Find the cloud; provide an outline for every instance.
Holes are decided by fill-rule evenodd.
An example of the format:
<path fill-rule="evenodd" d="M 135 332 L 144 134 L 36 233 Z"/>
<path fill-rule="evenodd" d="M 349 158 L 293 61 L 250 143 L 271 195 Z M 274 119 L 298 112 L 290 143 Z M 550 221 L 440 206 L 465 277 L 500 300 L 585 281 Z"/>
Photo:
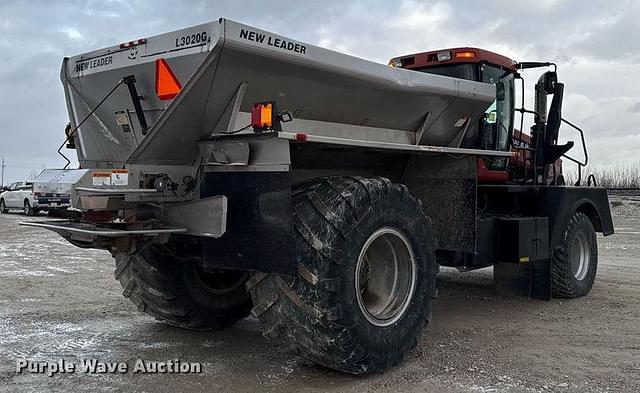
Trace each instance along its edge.
<path fill-rule="evenodd" d="M 629 112 L 634 113 L 640 113 L 640 99 L 634 99 L 634 101 L 629 107 Z"/>
<path fill-rule="evenodd" d="M 452 9 L 451 5 L 447 3 L 439 2 L 432 4 L 419 3 L 414 1 L 402 2 L 396 14 L 385 23 L 389 28 L 419 32 L 435 32 L 443 28 L 452 13 Z"/>
<path fill-rule="evenodd" d="M 72 40 L 74 40 L 78 41 L 83 39 L 84 38 L 83 34 L 76 29 L 71 27 L 67 27 L 60 30 L 64 33 Z"/>

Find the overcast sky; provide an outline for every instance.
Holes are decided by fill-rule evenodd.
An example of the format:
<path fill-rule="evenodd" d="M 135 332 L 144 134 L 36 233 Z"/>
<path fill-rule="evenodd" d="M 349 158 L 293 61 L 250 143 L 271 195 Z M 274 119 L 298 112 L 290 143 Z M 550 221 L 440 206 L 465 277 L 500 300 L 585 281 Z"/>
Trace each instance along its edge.
<path fill-rule="evenodd" d="M 63 129 L 68 120 L 59 74 L 62 57 L 217 19 L 223 16 L 297 39 L 384 63 L 393 56 L 419 51 L 458 46 L 475 46 L 495 51 L 517 60 L 549 60 L 559 63 L 559 78 L 566 83 L 564 116 L 585 128 L 593 165 L 621 165 L 640 162 L 640 1 L 487 0 L 440 1 L 286 1 L 282 0 L 234 1 L 221 0 L 184 2 L 170 1 L 103 0 L 61 1 L 20 1 L 0 0 L 0 156 L 6 159 L 5 183 L 27 177 L 42 166 L 61 167 L 64 163 L 55 153 L 63 138 Z M 538 75 L 526 74 L 532 82 Z"/>

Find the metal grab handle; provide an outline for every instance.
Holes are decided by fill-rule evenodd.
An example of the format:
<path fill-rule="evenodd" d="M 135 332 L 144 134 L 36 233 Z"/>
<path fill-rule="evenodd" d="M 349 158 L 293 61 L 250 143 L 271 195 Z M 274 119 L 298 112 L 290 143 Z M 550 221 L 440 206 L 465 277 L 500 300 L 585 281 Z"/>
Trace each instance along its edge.
<path fill-rule="evenodd" d="M 564 157 L 578 165 L 578 179 L 574 185 L 579 187 L 581 183 L 582 171 L 582 167 L 586 167 L 589 161 L 584 134 L 583 130 L 578 127 L 578 126 L 563 118 L 561 118 L 561 121 L 576 130 L 580 135 L 583 150 L 584 158 L 584 162 L 578 160 L 573 157 L 563 153 L 563 157 Z"/>
<path fill-rule="evenodd" d="M 567 120 L 561 117 L 561 121 L 576 130 L 580 135 L 583 150 L 584 158 L 584 162 L 579 161 L 576 159 L 565 154 L 565 155 L 562 156 L 565 157 L 578 164 L 578 165 L 585 166 L 588 164 L 588 151 L 587 151 L 585 139 L 583 130 L 579 128 L 579 127 Z"/>

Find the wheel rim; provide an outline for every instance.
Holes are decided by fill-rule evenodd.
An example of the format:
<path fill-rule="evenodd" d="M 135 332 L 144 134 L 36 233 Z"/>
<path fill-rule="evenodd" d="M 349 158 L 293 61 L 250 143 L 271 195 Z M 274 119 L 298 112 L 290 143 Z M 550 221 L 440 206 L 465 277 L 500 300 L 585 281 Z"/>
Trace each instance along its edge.
<path fill-rule="evenodd" d="M 6 209 L 5 203 L 3 199 L 1 202 L 0 200 L 0 213 L 4 213 Z"/>
<path fill-rule="evenodd" d="M 408 239 L 400 230 L 389 227 L 384 227 L 373 233 L 366 241 L 360 252 L 355 272 L 355 287 L 358 304 L 363 314 L 370 323 L 377 326 L 388 326 L 398 321 L 405 313 L 412 299 L 416 283 L 416 262 L 414 252 Z"/>
<path fill-rule="evenodd" d="M 591 255 L 590 253 L 589 242 L 586 235 L 583 233 L 578 233 L 571 244 L 571 264 L 572 272 L 577 280 L 583 280 L 586 276 L 589 270 L 590 259 Z"/>
<path fill-rule="evenodd" d="M 208 271 L 195 264 L 193 264 L 194 274 L 200 286 L 207 291 L 216 295 L 226 294 L 235 290 L 244 284 L 248 278 L 249 272 L 230 270 L 222 270 Z"/>
<path fill-rule="evenodd" d="M 29 202 L 25 202 L 24 209 L 25 216 L 26 215 L 28 215 L 30 208 Z"/>

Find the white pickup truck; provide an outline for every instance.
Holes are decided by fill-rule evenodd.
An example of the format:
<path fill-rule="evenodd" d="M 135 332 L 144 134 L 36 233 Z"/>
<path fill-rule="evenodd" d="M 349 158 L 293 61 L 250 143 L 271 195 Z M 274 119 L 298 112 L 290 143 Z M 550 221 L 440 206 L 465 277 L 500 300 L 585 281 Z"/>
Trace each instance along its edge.
<path fill-rule="evenodd" d="M 25 215 L 31 216 L 35 215 L 40 211 L 49 211 L 55 209 L 65 209 L 70 207 L 70 197 L 68 194 L 38 193 L 33 193 L 33 186 L 32 182 L 26 181 L 19 181 L 11 184 L 8 189 L 0 194 L 0 213 L 4 214 L 14 209 L 19 209 L 24 211 Z"/>

